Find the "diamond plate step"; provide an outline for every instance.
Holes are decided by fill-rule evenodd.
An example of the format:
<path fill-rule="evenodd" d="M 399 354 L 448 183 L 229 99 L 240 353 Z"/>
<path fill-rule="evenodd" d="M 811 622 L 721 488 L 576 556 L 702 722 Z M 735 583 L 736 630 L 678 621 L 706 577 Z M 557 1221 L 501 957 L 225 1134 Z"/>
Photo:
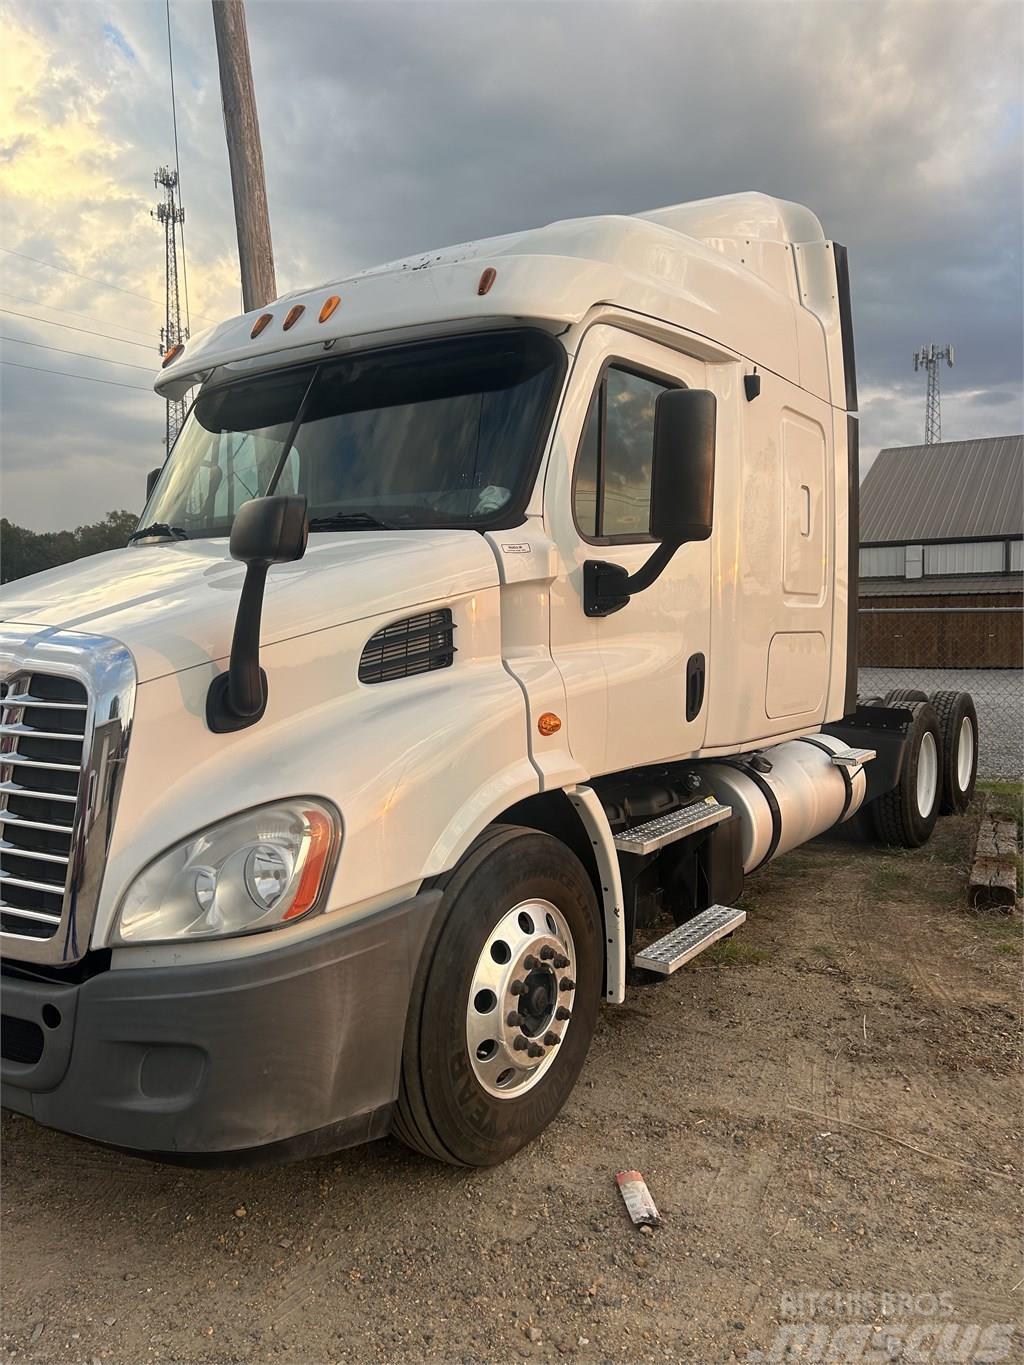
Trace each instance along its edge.
<path fill-rule="evenodd" d="M 615 847 L 621 851 L 636 854 L 646 854 L 686 836 L 700 831 L 728 818 L 732 813 L 731 807 L 719 803 L 712 796 L 706 800 L 620 831 L 614 838 Z"/>
<path fill-rule="evenodd" d="M 876 757 L 876 750 L 851 748 L 843 752 L 834 754 L 832 758 L 833 765 L 838 766 L 855 767 L 872 760 Z"/>
<path fill-rule="evenodd" d="M 687 922 L 638 952 L 633 959 L 634 966 L 667 975 L 673 972 L 717 941 L 743 924 L 746 918 L 745 910 L 719 905 L 713 905 Z"/>

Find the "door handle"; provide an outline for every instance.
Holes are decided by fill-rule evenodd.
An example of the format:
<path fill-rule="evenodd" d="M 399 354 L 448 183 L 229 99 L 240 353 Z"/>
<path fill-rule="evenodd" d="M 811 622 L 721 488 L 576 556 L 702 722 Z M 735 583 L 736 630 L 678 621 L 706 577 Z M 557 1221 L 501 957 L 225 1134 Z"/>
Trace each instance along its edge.
<path fill-rule="evenodd" d="M 705 687 L 705 656 L 701 653 L 696 653 L 689 658 L 686 669 L 686 719 L 689 723 L 696 719 L 702 709 Z"/>

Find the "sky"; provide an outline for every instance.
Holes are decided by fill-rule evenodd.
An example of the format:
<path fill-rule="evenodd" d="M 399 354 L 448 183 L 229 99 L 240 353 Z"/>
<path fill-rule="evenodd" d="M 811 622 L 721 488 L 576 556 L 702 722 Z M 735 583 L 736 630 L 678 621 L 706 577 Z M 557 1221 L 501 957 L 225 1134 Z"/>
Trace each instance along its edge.
<path fill-rule="evenodd" d="M 955 343 L 956 368 L 942 370 L 944 439 L 1006 434 L 1024 430 L 1022 334 L 1022 6 L 969 0 L 775 0 L 648 3 L 643 0 L 463 0 L 459 3 L 391 0 L 248 0 L 248 22 L 280 293 L 429 248 L 596 212 L 626 213 L 752 188 L 809 205 L 850 253 L 865 469 L 879 448 L 923 440 L 924 377 L 913 372 L 912 352 L 923 343 Z M 78 526 L 117 508 L 141 509 L 147 471 L 163 461 L 164 408 L 151 389 L 162 317 L 164 236 L 151 215 L 155 168 L 175 161 L 164 0 L 0 0 L 0 497 L 5 517 L 38 530 Z M 210 4 L 205 0 L 170 0 L 190 316 L 194 330 L 242 310 Z"/>

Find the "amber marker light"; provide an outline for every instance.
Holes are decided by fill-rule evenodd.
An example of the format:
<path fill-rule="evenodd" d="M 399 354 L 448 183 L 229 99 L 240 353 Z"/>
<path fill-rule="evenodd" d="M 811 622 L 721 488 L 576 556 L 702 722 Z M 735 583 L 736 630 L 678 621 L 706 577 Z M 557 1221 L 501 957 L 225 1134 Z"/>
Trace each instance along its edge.
<path fill-rule="evenodd" d="M 492 267 L 487 267 L 482 273 L 479 280 L 477 288 L 477 292 L 479 296 L 484 296 L 490 291 L 496 279 L 496 270 Z"/>
<path fill-rule="evenodd" d="M 306 913 L 316 902 L 321 892 L 325 867 L 330 853 L 333 837 L 333 828 L 327 816 L 317 810 L 307 810 L 303 812 L 309 827 L 309 846 L 295 898 L 292 904 L 282 917 L 284 921 L 292 920 Z"/>
<path fill-rule="evenodd" d="M 326 299 L 321 308 L 319 315 L 319 322 L 322 324 L 330 318 L 339 306 L 340 302 L 340 297 L 335 294 Z"/>
<path fill-rule="evenodd" d="M 251 332 L 251 338 L 255 338 L 262 333 L 272 320 L 273 315 L 270 313 L 264 313 L 254 322 Z"/>
<path fill-rule="evenodd" d="M 184 349 L 184 343 L 177 343 L 166 351 L 162 360 L 162 368 L 166 368 L 169 365 L 181 354 Z"/>
<path fill-rule="evenodd" d="M 562 724 L 561 720 L 556 714 L 549 712 L 545 712 L 539 717 L 538 724 L 538 730 L 542 736 L 548 737 L 556 733 L 560 730 Z"/>
<path fill-rule="evenodd" d="M 283 331 L 288 331 L 299 319 L 305 311 L 305 306 L 301 304 L 295 304 L 289 311 L 286 316 L 283 326 Z"/>

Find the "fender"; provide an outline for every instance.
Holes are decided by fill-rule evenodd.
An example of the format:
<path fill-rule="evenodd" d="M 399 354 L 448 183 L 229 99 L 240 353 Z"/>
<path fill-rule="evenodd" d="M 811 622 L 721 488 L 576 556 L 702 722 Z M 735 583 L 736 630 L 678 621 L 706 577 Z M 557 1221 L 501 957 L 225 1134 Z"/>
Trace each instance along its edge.
<path fill-rule="evenodd" d="M 622 887 L 618 859 L 609 823 L 599 798 L 591 787 L 582 784 L 565 789 L 583 824 L 592 843 L 601 881 L 606 948 L 606 982 L 605 999 L 610 1003 L 623 1004 L 625 993 L 626 945 Z"/>

